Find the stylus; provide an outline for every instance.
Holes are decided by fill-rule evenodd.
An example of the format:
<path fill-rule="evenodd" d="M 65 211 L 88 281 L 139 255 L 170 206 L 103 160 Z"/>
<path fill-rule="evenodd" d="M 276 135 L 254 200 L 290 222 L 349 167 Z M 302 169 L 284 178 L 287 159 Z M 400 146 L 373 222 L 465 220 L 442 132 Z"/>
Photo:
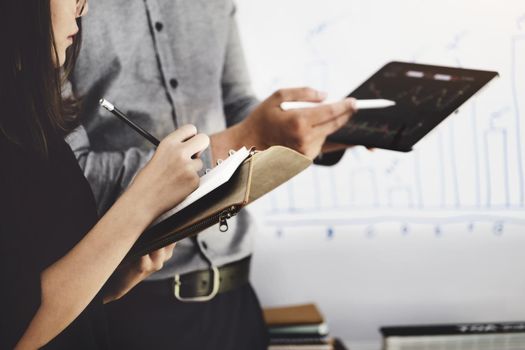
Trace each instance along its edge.
<path fill-rule="evenodd" d="M 390 107 L 395 106 L 397 102 L 393 101 L 384 99 L 365 99 L 363 100 L 356 100 L 356 107 L 358 110 L 365 109 L 378 109 Z M 328 102 L 329 101 L 320 103 L 299 101 L 288 101 L 286 102 L 282 102 L 280 106 L 283 111 L 286 111 L 294 109 L 312 108 L 331 103 L 336 101 Z"/>

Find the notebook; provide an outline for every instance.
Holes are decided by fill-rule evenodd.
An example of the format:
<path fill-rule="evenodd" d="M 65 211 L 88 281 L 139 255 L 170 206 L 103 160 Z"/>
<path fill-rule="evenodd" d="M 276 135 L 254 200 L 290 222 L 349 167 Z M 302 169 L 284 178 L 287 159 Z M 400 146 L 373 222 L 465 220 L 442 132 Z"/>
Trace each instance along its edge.
<path fill-rule="evenodd" d="M 264 151 L 250 151 L 242 149 L 232 155 L 204 177 L 201 181 L 201 186 L 179 205 L 163 215 L 161 220 L 155 223 L 143 233 L 127 255 L 126 260 L 132 260 L 187 237 L 193 236 L 210 227 L 219 224 L 218 231 L 228 231 L 228 220 L 234 216 L 245 207 L 286 182 L 310 166 L 313 162 L 303 155 L 291 149 L 281 146 L 274 146 Z"/>

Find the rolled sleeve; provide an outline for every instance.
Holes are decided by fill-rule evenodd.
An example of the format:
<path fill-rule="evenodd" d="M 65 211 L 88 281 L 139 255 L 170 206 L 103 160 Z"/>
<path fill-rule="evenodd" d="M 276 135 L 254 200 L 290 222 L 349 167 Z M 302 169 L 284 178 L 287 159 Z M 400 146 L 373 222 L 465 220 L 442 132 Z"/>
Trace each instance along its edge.
<path fill-rule="evenodd" d="M 96 200 L 99 214 L 105 213 L 122 193 L 130 184 L 140 169 L 144 167 L 154 154 L 153 150 L 147 151 L 136 148 L 130 148 L 121 152 L 95 152 L 91 150 L 89 138 L 85 129 L 81 126 L 69 135 L 66 140 L 72 149 L 76 157 L 78 162 L 90 184 Z"/>
<path fill-rule="evenodd" d="M 222 93 L 224 105 L 224 110 L 228 127 L 229 126 L 235 125 L 247 117 L 260 102 L 254 95 L 241 42 L 234 8 L 231 16 L 228 40 L 226 48 L 226 54 L 223 74 L 222 79 Z"/>

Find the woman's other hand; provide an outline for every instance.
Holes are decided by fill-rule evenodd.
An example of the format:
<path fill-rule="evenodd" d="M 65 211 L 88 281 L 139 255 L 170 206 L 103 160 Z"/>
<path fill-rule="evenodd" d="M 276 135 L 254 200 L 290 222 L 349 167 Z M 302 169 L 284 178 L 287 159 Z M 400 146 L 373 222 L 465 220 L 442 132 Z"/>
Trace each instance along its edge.
<path fill-rule="evenodd" d="M 175 243 L 146 255 L 135 261 L 120 266 L 115 272 L 106 285 L 103 293 L 104 295 L 103 300 L 105 304 L 119 299 L 129 292 L 134 287 L 152 274 L 162 269 L 165 262 L 169 260 L 172 256 L 175 245 Z"/>

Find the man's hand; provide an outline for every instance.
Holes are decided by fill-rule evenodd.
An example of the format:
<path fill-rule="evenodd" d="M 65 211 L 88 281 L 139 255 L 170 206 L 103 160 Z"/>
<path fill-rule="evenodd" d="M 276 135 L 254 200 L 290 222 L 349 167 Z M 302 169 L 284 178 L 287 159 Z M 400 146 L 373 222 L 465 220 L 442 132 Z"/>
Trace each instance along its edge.
<path fill-rule="evenodd" d="M 129 292 L 134 287 L 139 283 L 152 274 L 162 269 L 164 263 L 172 257 L 175 243 L 146 255 L 135 261 L 119 267 L 107 283 L 105 287 L 103 301 L 105 304 L 119 299 Z"/>
<path fill-rule="evenodd" d="M 313 159 L 322 151 L 327 137 L 347 123 L 356 110 L 354 99 L 350 98 L 335 103 L 320 105 L 319 107 L 299 109 L 284 111 L 280 108 L 281 103 L 287 101 L 296 101 L 321 102 L 326 98 L 325 94 L 310 88 L 295 88 L 291 89 L 283 89 L 276 92 L 258 106 L 244 121 L 230 129 L 226 135 L 217 134 L 212 136 L 212 143 L 214 158 L 219 158 L 228 150 L 223 149 L 222 144 L 228 143 L 232 149 L 242 145 L 249 146 L 255 146 L 259 149 L 265 149 L 274 145 L 282 145 L 293 149 Z M 232 139 L 237 141 L 232 143 Z"/>
<path fill-rule="evenodd" d="M 280 89 L 258 106 L 250 116 L 244 121 L 246 129 L 250 131 L 254 140 L 264 149 L 273 145 L 283 145 L 296 150 L 312 159 L 319 155 L 328 136 L 346 124 L 355 111 L 355 100 L 350 98 L 342 101 L 317 107 L 284 111 L 280 107 L 281 103 L 287 101 L 298 101 L 321 102 L 326 98 L 325 94 L 310 88 Z"/>

